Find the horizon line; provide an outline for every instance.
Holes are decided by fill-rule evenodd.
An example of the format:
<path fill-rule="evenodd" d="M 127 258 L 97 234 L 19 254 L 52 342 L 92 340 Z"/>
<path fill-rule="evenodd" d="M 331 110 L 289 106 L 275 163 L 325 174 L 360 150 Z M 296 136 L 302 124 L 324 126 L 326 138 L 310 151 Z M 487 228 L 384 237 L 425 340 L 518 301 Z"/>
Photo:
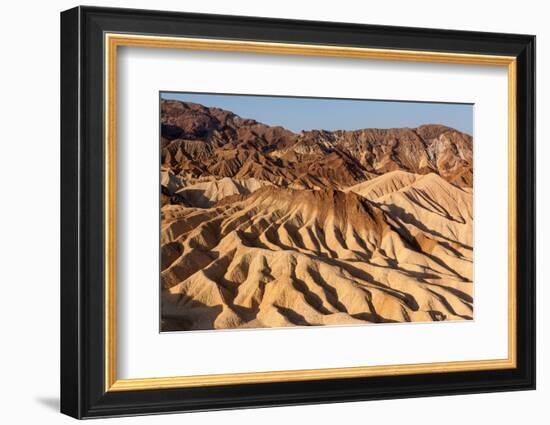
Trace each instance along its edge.
<path fill-rule="evenodd" d="M 383 99 L 368 99 L 329 97 L 321 97 L 286 95 L 249 94 L 179 91 L 170 91 L 160 90 L 159 95 L 159 100 L 171 100 L 183 103 L 197 104 L 208 109 L 217 108 L 231 113 L 245 119 L 250 119 L 267 126 L 274 127 L 280 127 L 295 134 L 303 132 L 318 131 L 336 132 L 341 131 L 358 131 L 368 129 L 380 130 L 401 129 L 417 129 L 424 126 L 443 126 L 463 133 L 473 137 L 473 103 L 457 102 L 399 100 Z M 415 107 L 450 107 L 471 108 L 469 119 L 464 125 L 469 124 L 470 128 L 465 129 L 441 120 L 430 120 L 416 121 L 414 125 L 407 124 L 373 125 L 367 126 L 358 124 L 345 126 L 310 126 L 298 128 L 296 124 L 292 125 L 275 122 L 257 116 L 268 113 L 266 109 L 265 100 L 272 100 L 278 102 L 288 99 L 304 102 L 320 103 L 333 102 L 348 103 L 349 112 L 358 112 L 356 105 L 364 109 L 376 104 L 390 105 L 397 109 L 401 108 L 405 105 Z M 237 103 L 242 99 L 246 99 L 247 103 L 252 99 L 262 99 L 264 109 L 259 108 L 251 109 Z M 203 102 L 209 98 L 218 98 L 218 103 L 235 103 L 236 108 Z M 268 112 L 279 112 L 279 120 L 296 120 L 295 115 L 281 113 L 274 108 Z M 256 117 L 251 114 L 244 114 L 240 111 L 234 109 L 241 109 L 252 112 L 257 112 Z M 202 101 L 197 101 L 196 98 L 206 98 Z M 400 111 L 401 117 L 403 119 L 403 111 Z M 341 113 L 341 110 L 335 110 L 336 113 Z M 326 113 L 326 110 L 316 112 Z M 387 119 L 387 114 L 382 118 Z M 460 111 L 463 115 L 465 111 Z"/>

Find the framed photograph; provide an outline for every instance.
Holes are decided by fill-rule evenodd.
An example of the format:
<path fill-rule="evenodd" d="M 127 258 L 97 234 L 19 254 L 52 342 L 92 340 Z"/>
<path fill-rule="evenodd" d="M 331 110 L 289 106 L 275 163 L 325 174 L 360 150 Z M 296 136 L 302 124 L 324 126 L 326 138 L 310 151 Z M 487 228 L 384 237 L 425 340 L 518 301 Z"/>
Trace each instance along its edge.
<path fill-rule="evenodd" d="M 79 7 L 61 13 L 61 191 L 62 195 L 61 360 L 61 412 L 80 418 L 535 389 L 535 36 L 119 9 Z"/>

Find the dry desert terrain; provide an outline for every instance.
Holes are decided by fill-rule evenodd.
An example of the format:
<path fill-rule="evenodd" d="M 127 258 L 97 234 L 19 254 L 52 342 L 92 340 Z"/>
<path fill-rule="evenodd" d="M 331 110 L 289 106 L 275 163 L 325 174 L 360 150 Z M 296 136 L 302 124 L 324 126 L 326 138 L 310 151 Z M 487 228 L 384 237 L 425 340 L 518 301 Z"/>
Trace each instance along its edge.
<path fill-rule="evenodd" d="M 472 136 L 442 125 L 426 125 L 416 128 L 292 132 L 280 127 L 271 127 L 225 110 L 172 100 L 161 100 L 161 330 L 166 331 L 457 320 L 473 318 L 473 285 Z"/>

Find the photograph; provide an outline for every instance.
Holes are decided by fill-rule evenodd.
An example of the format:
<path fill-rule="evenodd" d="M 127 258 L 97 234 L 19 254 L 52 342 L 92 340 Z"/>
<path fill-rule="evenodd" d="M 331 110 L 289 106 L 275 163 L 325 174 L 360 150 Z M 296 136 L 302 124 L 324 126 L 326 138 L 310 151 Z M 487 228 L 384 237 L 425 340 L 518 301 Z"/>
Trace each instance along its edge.
<path fill-rule="evenodd" d="M 160 171 L 160 332 L 254 328 L 270 328 L 474 320 L 474 223 L 473 104 L 412 101 L 179 92 L 163 91 L 159 93 Z"/>

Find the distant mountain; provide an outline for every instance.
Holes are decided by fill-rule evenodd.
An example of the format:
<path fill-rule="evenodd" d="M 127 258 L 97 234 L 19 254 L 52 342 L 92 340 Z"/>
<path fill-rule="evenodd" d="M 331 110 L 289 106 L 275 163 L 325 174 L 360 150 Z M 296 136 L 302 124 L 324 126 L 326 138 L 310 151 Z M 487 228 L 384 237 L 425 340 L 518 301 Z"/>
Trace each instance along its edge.
<path fill-rule="evenodd" d="M 436 173 L 449 182 L 460 187 L 471 187 L 473 175 L 472 137 L 455 129 L 440 125 L 425 125 L 417 128 L 342 130 L 334 131 L 316 130 L 294 133 L 281 127 L 272 127 L 218 108 L 208 108 L 198 104 L 167 100 L 161 100 L 162 163 L 165 167 L 194 178 L 209 176 L 243 179 L 250 178 L 265 180 L 277 185 L 301 188 L 342 188 L 365 181 L 389 171 L 401 170 L 417 174 Z"/>

